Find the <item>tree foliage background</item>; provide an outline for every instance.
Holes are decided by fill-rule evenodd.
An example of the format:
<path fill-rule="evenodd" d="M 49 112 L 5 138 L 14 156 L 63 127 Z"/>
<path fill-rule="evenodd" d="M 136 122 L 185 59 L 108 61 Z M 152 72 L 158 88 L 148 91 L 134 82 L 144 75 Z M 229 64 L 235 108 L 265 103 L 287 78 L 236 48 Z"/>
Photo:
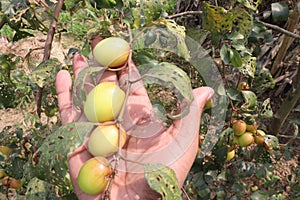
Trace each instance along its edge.
<path fill-rule="evenodd" d="M 200 142 L 199 153 L 182 189 L 181 195 L 182 199 L 300 199 L 299 145 L 300 104 L 300 65 L 299 24 L 300 2 L 295 0 L 287 1 L 238 0 L 226 2 L 217 1 L 133 0 L 69 0 L 61 1 L 47 0 L 43 1 L 31 0 L 2 0 L 0 4 L 0 66 L 0 105 L 1 111 L 0 160 L 1 180 L 8 176 L 22 182 L 22 187 L 16 189 L 3 181 L 0 187 L 3 199 L 12 196 L 16 198 L 39 199 L 74 199 L 74 194 L 64 181 L 53 181 L 51 174 L 42 172 L 38 175 L 32 172 L 32 166 L 36 152 L 50 135 L 60 127 L 60 123 L 54 82 L 56 73 L 61 69 L 67 69 L 72 73 L 71 60 L 72 54 L 77 51 L 88 57 L 90 56 L 90 41 L 96 36 L 124 35 L 128 28 L 135 29 L 148 28 L 139 43 L 145 46 L 169 44 L 168 35 L 164 35 L 161 25 L 167 27 L 178 41 L 175 46 L 183 59 L 169 52 L 141 51 L 134 52 L 134 60 L 138 63 L 161 61 L 167 61 L 175 63 L 188 74 L 194 88 L 208 84 L 201 73 L 187 62 L 192 53 L 186 49 L 185 35 L 198 42 L 213 60 L 223 80 L 224 87 L 214 88 L 216 93 L 224 98 L 213 99 L 213 106 L 208 106 L 203 114 L 199 138 Z M 254 145 L 244 148 L 239 148 L 234 145 L 234 135 L 231 122 L 236 119 L 243 119 L 250 124 L 254 121 L 267 133 L 264 145 Z M 174 98 L 164 92 L 163 98 L 155 99 L 157 93 L 165 89 L 155 85 L 148 85 L 147 90 L 152 100 L 171 112 Z M 218 105 L 226 105 L 223 109 L 225 120 L 224 125 L 215 125 L 213 132 L 209 126 L 214 112 L 218 111 Z M 228 150 L 234 149 L 236 155 L 231 161 L 226 160 Z M 241 91 L 238 87 L 241 82 L 247 83 L 249 87 Z M 15 117 L 19 117 L 20 121 L 9 120 L 13 112 Z M 46 162 L 42 165 L 51 165 Z"/>

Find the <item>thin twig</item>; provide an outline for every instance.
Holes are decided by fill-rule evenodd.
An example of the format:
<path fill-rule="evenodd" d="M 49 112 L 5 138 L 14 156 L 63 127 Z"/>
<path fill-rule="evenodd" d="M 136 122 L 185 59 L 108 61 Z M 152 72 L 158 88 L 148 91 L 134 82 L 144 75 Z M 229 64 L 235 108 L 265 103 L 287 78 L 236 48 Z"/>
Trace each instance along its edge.
<path fill-rule="evenodd" d="M 58 18 L 62 7 L 64 2 L 64 0 L 59 0 L 55 8 L 54 13 L 54 18 L 51 23 L 48 32 L 45 44 L 44 51 L 43 61 L 45 61 L 49 59 L 50 58 L 51 50 L 53 39 L 55 32 L 56 27 Z M 43 88 L 38 86 L 38 90 L 36 94 L 36 111 L 39 117 L 41 116 L 41 109 Z"/>
<path fill-rule="evenodd" d="M 188 194 L 184 188 L 182 186 L 181 190 L 188 200 L 191 200 L 190 196 Z"/>
<path fill-rule="evenodd" d="M 204 12 L 200 11 L 185 11 L 187 12 L 183 12 L 168 16 L 169 17 L 166 17 L 170 19 L 179 17 L 187 15 L 200 15 Z"/>
<path fill-rule="evenodd" d="M 267 27 L 275 30 L 282 33 L 294 38 L 299 39 L 300 39 L 300 35 L 294 33 L 286 30 L 276 25 L 270 24 L 259 20 L 259 22 L 266 26 Z"/>

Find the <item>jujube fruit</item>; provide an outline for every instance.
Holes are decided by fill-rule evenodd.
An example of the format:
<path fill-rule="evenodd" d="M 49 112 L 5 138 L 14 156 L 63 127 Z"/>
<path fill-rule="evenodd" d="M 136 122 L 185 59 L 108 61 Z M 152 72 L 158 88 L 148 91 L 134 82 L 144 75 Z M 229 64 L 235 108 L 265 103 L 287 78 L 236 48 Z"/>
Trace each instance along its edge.
<path fill-rule="evenodd" d="M 242 120 L 235 120 L 232 125 L 233 131 L 234 131 L 234 135 L 239 136 L 243 134 L 244 132 L 245 134 L 246 128 L 246 123 Z"/>
<path fill-rule="evenodd" d="M 246 131 L 250 132 L 255 133 L 258 127 L 258 125 L 255 121 L 253 124 L 247 124 L 246 127 Z"/>
<path fill-rule="evenodd" d="M 92 89 L 89 94 L 88 94 L 85 102 L 84 103 L 84 111 L 85 115 L 90 122 L 100 122 L 111 121 L 115 119 L 118 115 L 122 107 L 125 98 L 125 94 L 124 92 L 119 86 L 112 82 L 102 82 Z"/>
<path fill-rule="evenodd" d="M 107 159 L 103 157 L 93 157 L 84 163 L 82 167 L 80 169 L 77 182 L 79 187 L 84 193 L 92 195 L 98 194 L 104 191 L 108 183 L 109 179 L 109 177 L 112 173 L 113 172 L 111 168 Z"/>
<path fill-rule="evenodd" d="M 264 136 L 266 135 L 264 131 L 262 130 L 257 130 L 254 136 L 254 142 L 259 145 L 263 145 L 264 143 Z"/>
<path fill-rule="evenodd" d="M 7 176 L 3 178 L 2 181 L 2 185 L 5 186 L 16 189 L 20 189 L 22 186 L 22 185 L 21 181 L 16 179 L 12 177 Z"/>
<path fill-rule="evenodd" d="M 242 91 L 243 90 L 249 90 L 250 88 L 250 87 L 248 83 L 243 81 L 244 82 L 240 82 L 238 85 L 238 90 Z"/>
<path fill-rule="evenodd" d="M 92 155 L 97 156 L 106 156 L 112 153 L 117 152 L 118 148 L 119 140 L 119 128 L 115 125 L 105 125 L 103 126 L 99 126 L 92 132 L 88 142 L 88 150 Z M 122 148 L 125 143 L 126 139 L 126 134 L 124 130 L 120 130 L 121 138 L 120 136 L 121 141 L 120 141 L 121 146 Z"/>
<path fill-rule="evenodd" d="M 116 67 L 124 65 L 128 58 L 130 51 L 130 46 L 128 42 L 121 38 L 115 37 L 110 37 L 100 41 L 94 48 L 93 50 L 93 54 L 95 58 L 99 63 L 105 67 Z"/>
<path fill-rule="evenodd" d="M 240 146 L 244 147 L 251 146 L 249 145 L 253 144 L 254 140 L 254 138 L 253 134 L 249 132 L 245 132 L 244 134 L 239 137 L 238 142 Z"/>

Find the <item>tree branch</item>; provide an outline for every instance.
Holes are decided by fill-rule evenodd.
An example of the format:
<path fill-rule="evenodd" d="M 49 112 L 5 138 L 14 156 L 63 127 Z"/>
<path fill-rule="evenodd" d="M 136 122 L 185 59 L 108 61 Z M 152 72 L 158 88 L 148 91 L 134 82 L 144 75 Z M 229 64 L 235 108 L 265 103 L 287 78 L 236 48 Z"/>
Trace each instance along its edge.
<path fill-rule="evenodd" d="M 2 29 L 2 28 L 7 22 L 6 16 L 4 17 L 3 18 L 0 23 L 0 29 Z"/>
<path fill-rule="evenodd" d="M 200 11 L 188 11 L 180 13 L 179 13 L 172 15 L 168 16 L 167 18 L 171 19 L 174 18 L 183 16 L 188 15 L 200 15 L 204 12 Z"/>
<path fill-rule="evenodd" d="M 51 21 L 46 40 L 44 50 L 43 62 L 49 59 L 50 57 L 53 39 L 55 32 L 56 27 L 58 18 L 62 7 L 64 2 L 64 0 L 59 0 L 57 3 L 57 4 L 54 11 L 54 19 Z M 42 96 L 43 88 L 39 87 L 36 95 L 36 111 L 39 117 L 41 116 L 41 112 Z"/>
<path fill-rule="evenodd" d="M 300 35 L 294 33 L 284 29 L 276 25 L 270 24 L 262 21 L 258 21 L 260 22 L 267 27 L 275 30 L 291 37 L 298 39 L 300 39 Z"/>
<path fill-rule="evenodd" d="M 295 84 L 295 91 L 290 94 L 281 105 L 279 109 L 274 115 L 271 125 L 270 129 L 271 129 L 272 134 L 277 135 L 278 135 L 280 130 L 282 126 L 286 120 L 288 116 L 300 98 L 300 82 L 298 82 L 296 86 Z M 298 67 L 298 77 L 300 74 L 300 64 Z"/>

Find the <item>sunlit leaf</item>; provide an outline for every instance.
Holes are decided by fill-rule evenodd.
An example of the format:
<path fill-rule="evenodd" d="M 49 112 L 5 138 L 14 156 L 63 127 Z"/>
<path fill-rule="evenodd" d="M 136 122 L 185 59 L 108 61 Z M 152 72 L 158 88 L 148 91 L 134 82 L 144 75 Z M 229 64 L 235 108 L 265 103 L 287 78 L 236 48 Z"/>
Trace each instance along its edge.
<path fill-rule="evenodd" d="M 266 144 L 270 147 L 272 148 L 270 149 L 277 149 L 281 146 L 279 146 L 279 141 L 277 137 L 273 135 L 265 135 L 264 138 Z"/>
<path fill-rule="evenodd" d="M 257 97 L 255 93 L 251 91 L 248 91 L 245 90 L 241 91 L 244 98 L 245 103 L 242 106 L 243 109 L 247 111 L 252 111 L 256 109 L 257 105 Z"/>
<path fill-rule="evenodd" d="M 176 175 L 174 171 L 170 168 L 161 164 L 144 164 L 144 171 L 145 177 L 147 182 L 150 187 L 151 188 L 161 194 L 163 200 L 180 200 L 181 198 L 178 186 L 178 183 Z"/>
<path fill-rule="evenodd" d="M 267 200 L 269 196 L 268 197 L 268 192 L 266 191 L 259 190 L 255 191 L 255 192 L 251 194 L 250 198 L 252 199 L 250 200 Z"/>
<path fill-rule="evenodd" d="M 57 73 L 61 68 L 61 63 L 56 59 L 50 59 L 42 62 L 29 74 L 29 78 L 31 81 L 32 82 L 36 84 L 40 87 L 42 88 L 43 87 L 46 85 L 53 85 Z"/>
<path fill-rule="evenodd" d="M 254 11 L 256 11 L 259 5 L 261 4 L 262 0 L 237 0 L 237 1 L 246 7 Z"/>
<path fill-rule="evenodd" d="M 259 117 L 265 118 L 269 118 L 273 116 L 273 112 L 271 106 L 270 98 L 267 98 L 267 99 L 263 101 L 262 105 L 260 107 L 259 113 Z"/>
<path fill-rule="evenodd" d="M 82 145 L 85 137 L 92 129 L 95 125 L 93 123 L 85 122 L 79 122 L 75 123 L 72 123 L 62 126 L 53 133 L 47 137 L 39 148 L 33 156 L 32 160 L 32 164 L 28 168 L 30 176 L 39 178 L 39 179 L 47 182 L 66 190 L 71 190 L 72 186 L 69 174 L 68 163 L 68 156 L 75 151 L 78 147 Z"/>
<path fill-rule="evenodd" d="M 235 31 L 244 36 L 244 40 L 246 41 L 250 33 L 253 26 L 253 19 L 251 15 L 244 9 L 239 7 L 236 7 L 228 12 L 232 13 L 233 18 L 232 20 L 234 25 L 233 27 Z"/>
<path fill-rule="evenodd" d="M 205 29 L 213 33 L 224 33 L 232 30 L 232 21 L 233 17 L 231 12 L 229 12 L 222 7 L 216 6 L 211 5 L 207 3 L 203 3 L 203 8 L 202 21 L 204 29 Z"/>
<path fill-rule="evenodd" d="M 238 69 L 246 76 L 249 77 L 254 78 L 254 76 L 256 69 L 256 57 L 253 57 L 249 55 L 242 57 L 242 67 Z"/>

